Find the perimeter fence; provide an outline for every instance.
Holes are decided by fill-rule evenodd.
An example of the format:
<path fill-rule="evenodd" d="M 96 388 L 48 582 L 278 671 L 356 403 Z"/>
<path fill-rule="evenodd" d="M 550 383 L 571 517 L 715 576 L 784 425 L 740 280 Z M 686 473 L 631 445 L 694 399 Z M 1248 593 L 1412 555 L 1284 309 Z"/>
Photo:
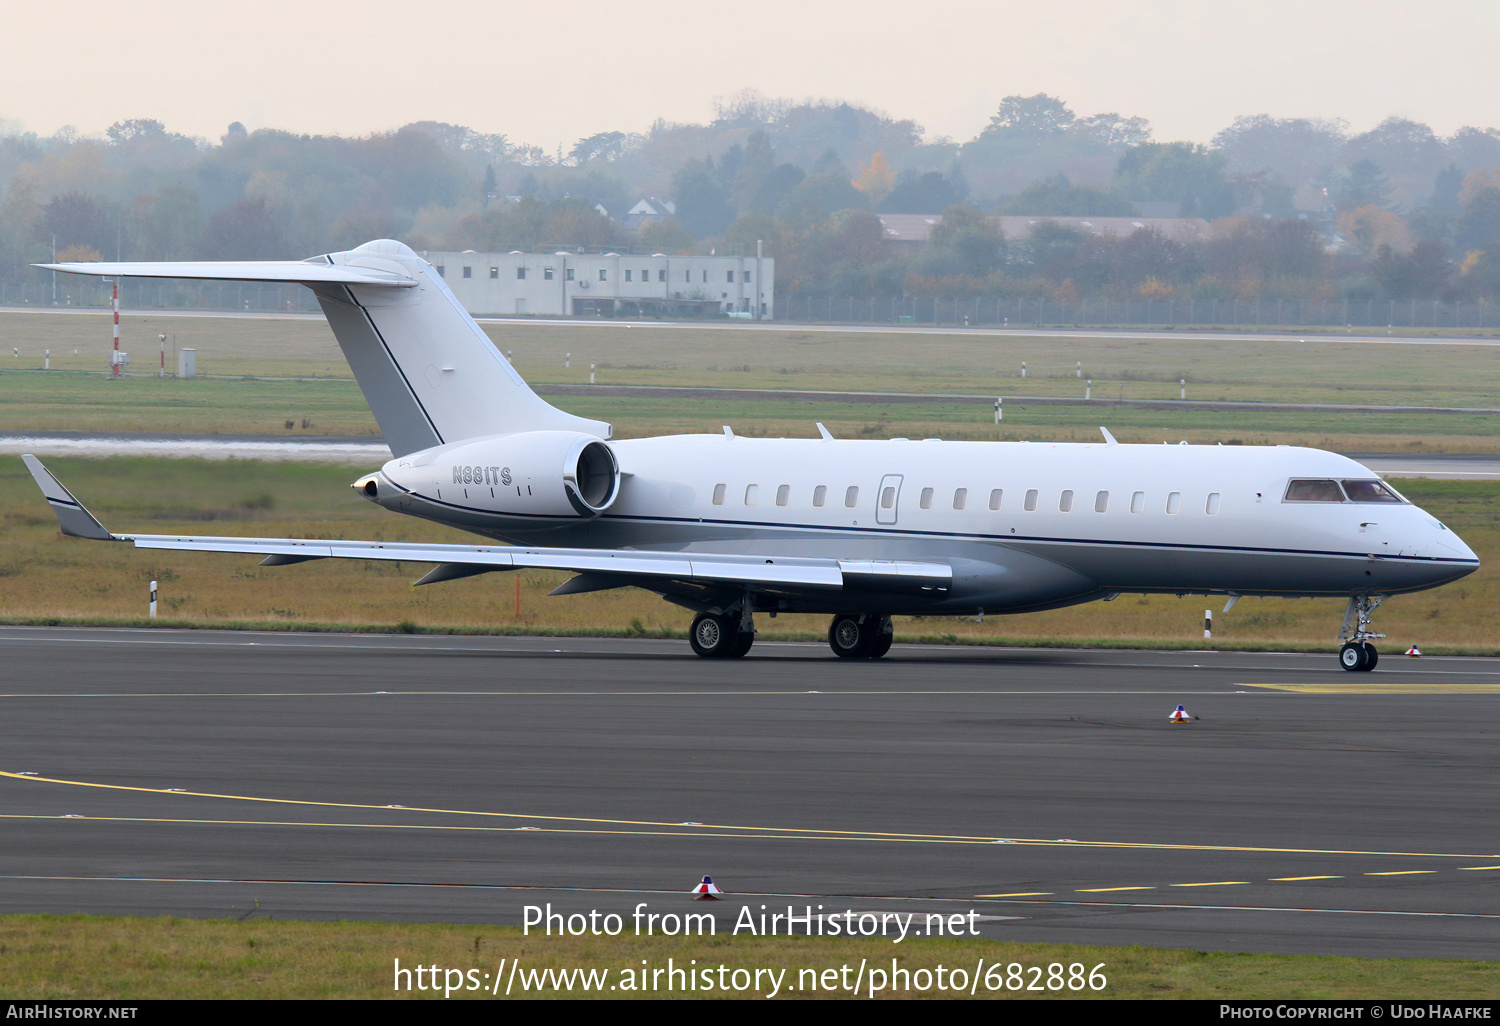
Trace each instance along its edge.
<path fill-rule="evenodd" d="M 916 324 L 981 327 L 1122 327 L 1213 326 L 1227 328 L 1294 328 L 1298 327 L 1406 330 L 1475 330 L 1500 327 L 1500 305 L 1487 302 L 1451 302 L 1420 300 L 1281 300 L 1093 299 L 1067 303 L 1048 299 L 977 298 L 971 299 L 927 299 L 911 297 L 851 297 L 792 295 L 777 297 L 777 320 L 788 321 L 864 324 Z"/>
<path fill-rule="evenodd" d="M 1090 299 L 1067 303 L 1049 299 L 985 298 L 849 297 L 795 294 L 776 296 L 774 320 L 786 322 L 994 327 L 1128 327 L 1305 328 L 1373 331 L 1470 330 L 1500 329 L 1500 304 L 1492 302 L 1453 302 L 1432 300 L 1142 299 Z M 311 291 L 301 286 L 271 283 L 203 282 L 125 278 L 121 280 L 121 309 L 142 313 L 153 309 L 317 313 L 320 309 Z M 111 281 L 59 274 L 57 283 L 0 284 L 0 306 L 109 308 L 111 300 Z"/>

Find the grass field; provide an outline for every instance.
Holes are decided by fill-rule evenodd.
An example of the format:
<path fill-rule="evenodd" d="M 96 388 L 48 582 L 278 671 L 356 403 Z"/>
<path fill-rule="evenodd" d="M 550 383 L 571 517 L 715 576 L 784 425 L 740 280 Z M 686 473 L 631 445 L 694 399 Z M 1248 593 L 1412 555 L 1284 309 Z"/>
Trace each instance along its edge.
<path fill-rule="evenodd" d="M 696 387 L 1082 397 L 1079 363 L 1096 399 L 1176 400 L 1183 377 L 1191 400 L 1500 409 L 1500 346 L 1441 342 L 1400 345 L 1264 340 L 1224 342 L 955 334 L 909 334 L 588 323 L 578 325 L 486 324 L 499 349 L 510 351 L 521 374 L 536 385 L 587 384 L 592 362 L 599 383 Z M 223 376 L 208 380 L 104 379 L 111 334 L 108 314 L 0 313 L 0 431 L 55 430 L 367 435 L 377 428 L 326 325 L 317 318 L 122 316 L 122 336 L 137 373 L 156 367 L 158 334 L 167 333 L 169 346 L 197 348 L 199 374 Z M 1325 411 L 1081 409 L 1035 406 L 1013 398 L 998 428 L 989 407 L 936 402 L 915 407 L 870 404 L 593 399 L 568 397 L 555 400 L 564 408 L 615 422 L 618 437 L 718 429 L 728 418 L 741 433 L 807 436 L 818 419 L 842 436 L 924 435 L 1064 441 L 1096 436 L 1103 422 L 1122 440 L 1273 441 L 1359 451 L 1493 451 L 1493 415 Z M 51 349 L 51 372 L 40 372 L 45 349 Z M 322 379 L 302 381 L 243 380 L 256 377 Z"/>
<path fill-rule="evenodd" d="M 601 991 L 553 986 L 511 993 L 511 997 L 653 998 L 684 996 L 666 993 L 666 975 L 640 977 L 640 969 L 712 968 L 715 986 L 687 996 L 767 998 L 772 977 L 763 977 L 763 991 L 734 990 L 734 977 L 716 972 L 758 968 L 782 974 L 780 998 L 847 998 L 861 960 L 891 976 L 893 958 L 910 974 L 910 992 L 875 991 L 868 970 L 857 997 L 965 997 L 971 982 L 978 996 L 1023 1000 L 1052 999 L 1428 999 L 1493 1001 L 1496 969 L 1492 963 L 1460 960 L 1372 959 L 1210 953 L 1182 950 L 1000 942 L 977 938 L 912 940 L 748 937 L 676 938 L 616 937 L 525 937 L 518 927 L 272 921 L 262 913 L 242 920 L 118 919 L 75 916 L 14 916 L 0 918 L 0 949 L 6 957 L 0 999 L 379 999 L 494 999 L 487 991 L 497 973 L 512 983 L 530 973 L 593 971 L 604 976 Z M 936 987 L 938 965 L 964 972 L 964 989 Z M 425 972 L 421 991 L 411 968 L 438 966 L 438 979 L 455 988 L 449 996 Z M 396 959 L 408 972 L 409 989 L 396 992 Z M 1045 990 L 1054 963 L 1059 990 Z M 1097 991 L 1087 985 L 1089 972 L 1097 970 Z M 506 972 L 512 961 L 519 962 L 517 978 Z M 1079 980 L 1079 990 L 1066 989 L 1069 977 Z M 1020 989 L 1041 982 L 1039 992 Z"/>

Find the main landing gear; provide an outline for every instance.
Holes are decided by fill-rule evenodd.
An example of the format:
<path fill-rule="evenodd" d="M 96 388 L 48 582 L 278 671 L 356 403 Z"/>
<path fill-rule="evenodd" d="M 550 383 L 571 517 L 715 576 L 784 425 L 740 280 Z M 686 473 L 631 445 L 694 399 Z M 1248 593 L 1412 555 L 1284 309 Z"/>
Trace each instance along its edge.
<path fill-rule="evenodd" d="M 829 645 L 837 656 L 845 658 L 882 658 L 889 650 L 893 641 L 893 632 L 890 617 L 872 614 L 838 614 L 833 618 L 828 635 Z"/>
<path fill-rule="evenodd" d="M 1375 609 L 1383 603 L 1385 596 L 1375 596 L 1356 594 L 1351 596 L 1340 631 L 1340 637 L 1343 642 L 1339 654 L 1339 663 L 1344 670 L 1354 672 L 1366 672 L 1374 669 L 1378 661 L 1378 653 L 1371 641 L 1386 636 L 1371 630 L 1371 618 Z"/>
<path fill-rule="evenodd" d="M 725 612 L 703 612 L 694 619 L 689 634 L 690 645 L 697 655 L 707 658 L 738 658 L 747 654 L 754 642 L 755 632 L 752 619 L 745 607 Z M 890 616 L 876 614 L 839 614 L 833 618 L 828 635 L 829 645 L 838 657 L 877 659 L 889 653 L 894 638 Z"/>
<path fill-rule="evenodd" d="M 708 658 L 738 658 L 747 654 L 754 642 L 754 630 L 748 616 L 736 612 L 724 614 L 702 613 L 695 618 L 690 630 L 690 644 L 697 655 Z"/>

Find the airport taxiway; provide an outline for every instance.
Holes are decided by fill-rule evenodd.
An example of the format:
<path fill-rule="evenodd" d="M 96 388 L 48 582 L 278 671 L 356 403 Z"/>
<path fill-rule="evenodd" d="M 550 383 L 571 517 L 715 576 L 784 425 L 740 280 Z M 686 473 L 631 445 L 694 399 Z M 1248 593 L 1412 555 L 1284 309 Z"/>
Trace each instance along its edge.
<path fill-rule="evenodd" d="M 520 923 L 524 906 L 551 904 L 559 913 L 716 911 L 725 933 L 741 910 L 979 912 L 981 934 L 1012 939 L 1373 956 L 1500 958 L 1500 849 L 1491 814 L 1500 779 L 1500 663 L 1482 659 L 1405 659 L 1388 650 L 1375 673 L 1345 674 L 1329 654 L 1034 650 L 898 646 L 881 662 L 835 660 L 821 644 L 759 644 L 746 660 L 700 661 L 678 641 L 291 634 L 0 627 L 5 676 L 0 692 L 0 911 Z M 686 891 L 707 873 L 729 893 L 718 906 L 691 903 Z M 1197 719 L 1183 726 L 1167 722 L 1179 702 Z"/>

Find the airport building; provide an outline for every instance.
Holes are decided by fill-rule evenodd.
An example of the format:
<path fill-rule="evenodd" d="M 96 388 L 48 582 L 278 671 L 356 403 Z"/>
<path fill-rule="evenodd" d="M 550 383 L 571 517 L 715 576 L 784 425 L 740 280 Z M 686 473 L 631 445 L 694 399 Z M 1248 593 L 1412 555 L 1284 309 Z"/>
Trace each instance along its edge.
<path fill-rule="evenodd" d="M 426 252 L 421 255 L 437 269 L 457 298 L 472 315 L 671 316 L 726 316 L 757 320 L 774 318 L 774 259 L 755 256 L 691 256 L 600 254 L 569 252 L 543 253 L 484 253 L 468 250 L 460 252 Z"/>

